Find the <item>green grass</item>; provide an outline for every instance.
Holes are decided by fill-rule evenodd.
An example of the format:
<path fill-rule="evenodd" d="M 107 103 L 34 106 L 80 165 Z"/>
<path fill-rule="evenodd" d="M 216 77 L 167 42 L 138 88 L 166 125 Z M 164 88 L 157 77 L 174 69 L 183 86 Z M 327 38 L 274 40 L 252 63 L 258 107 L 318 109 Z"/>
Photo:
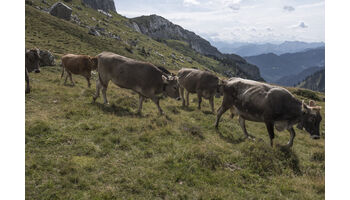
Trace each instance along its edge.
<path fill-rule="evenodd" d="M 181 108 L 181 102 L 169 98 L 161 99 L 160 104 L 167 115 L 159 116 L 155 104 L 149 100 L 144 103 L 142 116 L 136 115 L 138 96 L 133 92 L 111 84 L 106 92 L 110 102 L 110 106 L 103 106 L 101 97 L 93 104 L 92 97 L 95 91 L 95 82 L 92 80 L 92 89 L 87 89 L 85 78 L 72 75 L 76 83 L 76 87 L 64 86 L 60 76 L 61 68 L 57 66 L 41 68 L 41 74 L 29 74 L 31 83 L 31 93 L 25 96 L 25 124 L 26 128 L 25 141 L 25 163 L 26 199 L 324 199 L 325 167 L 324 119 L 321 126 L 321 140 L 311 140 L 307 132 L 296 129 L 297 133 L 292 150 L 287 150 L 281 147 L 270 148 L 266 127 L 261 123 L 247 122 L 247 130 L 258 138 L 254 141 L 242 139 L 244 135 L 239 126 L 237 118 L 233 120 L 229 118 L 229 112 L 223 115 L 218 132 L 214 127 L 215 115 L 209 114 L 210 109 L 208 101 L 204 100 L 202 110 L 197 110 L 195 95 L 190 95 L 190 108 Z M 161 64 L 157 55 L 153 53 L 147 58 L 135 51 L 132 55 L 125 50 L 125 43 L 105 38 L 98 38 L 88 35 L 86 29 L 39 11 L 30 6 L 26 6 L 26 47 L 36 46 L 45 49 L 51 49 L 57 58 L 66 53 L 81 53 L 94 55 L 104 50 L 109 50 L 126 56 Z M 167 63 L 172 63 L 171 53 L 175 53 L 177 57 L 184 56 L 181 52 L 132 31 L 123 25 L 124 18 L 114 13 L 112 29 L 125 40 L 138 36 L 141 45 L 163 54 Z M 97 19 L 104 17 L 90 9 L 76 10 L 74 6 L 80 2 L 73 0 L 73 14 L 93 16 Z M 284 131 L 276 134 L 275 144 L 287 144 L 290 133 Z M 191 67 L 206 68 L 193 59 L 193 63 L 179 64 Z M 324 101 L 316 101 L 322 108 L 321 113 L 324 118 Z M 215 109 L 220 106 L 222 99 L 215 99 Z M 93 23 L 89 17 L 82 18 L 88 23 Z M 314 92 L 318 97 L 323 98 L 325 94 Z M 43 6 L 41 1 L 33 1 L 38 5 Z M 168 64 L 173 71 L 178 68 Z M 304 95 L 297 98 L 308 100 Z M 287 88 L 293 92 L 298 89 Z"/>

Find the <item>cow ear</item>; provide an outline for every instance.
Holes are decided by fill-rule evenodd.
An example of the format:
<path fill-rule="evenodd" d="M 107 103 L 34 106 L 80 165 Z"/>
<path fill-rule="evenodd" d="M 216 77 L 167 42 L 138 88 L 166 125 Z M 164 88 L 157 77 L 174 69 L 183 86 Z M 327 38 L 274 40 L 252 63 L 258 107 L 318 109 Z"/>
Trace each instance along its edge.
<path fill-rule="evenodd" d="M 315 101 L 311 100 L 309 102 L 309 106 L 312 107 L 316 106 Z"/>
<path fill-rule="evenodd" d="M 168 78 L 166 76 L 162 75 L 162 77 L 163 83 L 168 84 Z"/>

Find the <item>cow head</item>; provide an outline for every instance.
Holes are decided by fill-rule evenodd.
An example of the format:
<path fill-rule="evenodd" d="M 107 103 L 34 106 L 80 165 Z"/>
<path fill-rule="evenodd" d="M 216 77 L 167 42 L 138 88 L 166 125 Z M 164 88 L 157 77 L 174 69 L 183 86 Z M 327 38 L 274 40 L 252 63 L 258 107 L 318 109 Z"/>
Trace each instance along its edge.
<path fill-rule="evenodd" d="M 227 81 L 219 79 L 218 85 L 217 85 L 215 97 L 218 98 L 220 98 L 220 96 L 223 96 L 224 90 L 225 84 L 226 86 Z"/>
<path fill-rule="evenodd" d="M 25 56 L 26 56 L 26 60 L 28 61 L 28 65 L 27 63 L 26 65 L 28 72 L 30 72 L 34 71 L 35 73 L 39 73 L 40 71 L 40 53 L 39 49 L 35 48 L 29 50 L 27 50 Z"/>
<path fill-rule="evenodd" d="M 90 66 L 92 70 L 97 70 L 98 62 L 98 61 L 97 57 L 89 57 Z"/>
<path fill-rule="evenodd" d="M 178 79 L 177 76 L 168 76 L 162 75 L 162 79 L 164 84 L 164 92 L 166 95 L 171 97 L 172 98 L 176 98 L 174 99 L 180 100 L 179 89 Z"/>
<path fill-rule="evenodd" d="M 320 137 L 319 129 L 320 123 L 322 119 L 320 112 L 321 107 L 320 106 L 316 106 L 314 101 L 310 101 L 308 106 L 304 102 L 303 100 L 302 105 L 302 119 L 300 123 L 298 124 L 297 128 L 302 129 L 300 130 L 304 129 L 308 132 L 310 133 L 312 139 L 319 139 Z"/>

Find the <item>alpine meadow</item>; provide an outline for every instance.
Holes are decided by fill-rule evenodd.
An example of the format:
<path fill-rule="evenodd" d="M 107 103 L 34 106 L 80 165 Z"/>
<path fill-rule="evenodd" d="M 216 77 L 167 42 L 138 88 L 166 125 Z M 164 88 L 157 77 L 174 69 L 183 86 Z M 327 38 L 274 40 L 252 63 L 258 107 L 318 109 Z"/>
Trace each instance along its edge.
<path fill-rule="evenodd" d="M 82 76 L 73 74 L 74 85 L 64 83 L 65 77 L 61 78 L 62 69 L 61 58 L 67 54 L 89 55 L 93 57 L 104 51 L 112 52 L 126 57 L 164 67 L 175 75 L 182 68 L 192 68 L 210 71 L 224 81 L 232 77 L 240 77 L 260 81 L 264 81 L 256 67 L 237 55 L 231 54 L 220 54 L 216 56 L 197 51 L 191 42 L 177 37 L 156 38 L 136 30 L 135 23 L 146 24 L 147 18 L 127 18 L 115 12 L 107 12 L 89 5 L 87 0 L 73 0 L 60 2 L 72 9 L 70 20 L 61 19 L 49 13 L 50 8 L 58 1 L 52 0 L 25 0 L 25 49 L 37 48 L 51 52 L 55 60 L 53 66 L 40 66 L 40 73 L 29 73 L 30 85 L 30 93 L 25 94 L 25 199 L 270 199 L 325 199 L 325 93 L 294 87 L 284 87 L 298 99 L 307 102 L 313 100 L 321 109 L 320 140 L 312 140 L 308 131 L 295 129 L 296 135 L 292 149 L 285 147 L 291 135 L 287 130 L 281 132 L 275 131 L 274 147 L 270 147 L 270 139 L 264 123 L 246 121 L 247 131 L 256 137 L 245 139 L 237 117 L 231 119 L 228 111 L 221 118 L 219 129 L 215 129 L 216 114 L 211 113 L 209 101 L 203 98 L 201 109 L 197 108 L 198 97 L 195 93 L 190 95 L 189 107 L 183 107 L 182 102 L 162 95 L 159 102 L 165 114 L 160 115 L 156 106 L 149 98 L 143 104 L 142 114 L 138 114 L 139 96 L 137 92 L 119 87 L 112 83 L 108 85 L 107 95 L 110 105 L 104 105 L 102 96 L 93 101 L 96 90 L 96 82 L 99 78 L 98 72 L 92 71 L 91 88 L 87 87 L 86 79 Z M 221 105 L 224 97 L 214 98 L 215 112 Z"/>

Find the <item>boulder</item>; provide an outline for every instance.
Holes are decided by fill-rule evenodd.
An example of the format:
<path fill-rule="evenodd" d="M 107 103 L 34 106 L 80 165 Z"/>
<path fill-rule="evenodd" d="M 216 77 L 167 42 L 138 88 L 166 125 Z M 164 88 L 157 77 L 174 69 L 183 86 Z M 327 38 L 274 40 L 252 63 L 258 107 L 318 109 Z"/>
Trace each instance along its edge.
<path fill-rule="evenodd" d="M 44 50 L 40 50 L 40 66 L 54 66 L 56 64 L 55 61 L 54 57 L 50 51 Z"/>
<path fill-rule="evenodd" d="M 91 27 L 89 30 L 88 34 L 95 36 L 101 36 L 101 35 L 95 28 Z"/>
<path fill-rule="evenodd" d="M 71 17 L 72 11 L 72 9 L 66 5 L 60 2 L 56 2 L 51 8 L 49 12 L 52 15 L 59 18 L 64 19 L 69 21 Z"/>

